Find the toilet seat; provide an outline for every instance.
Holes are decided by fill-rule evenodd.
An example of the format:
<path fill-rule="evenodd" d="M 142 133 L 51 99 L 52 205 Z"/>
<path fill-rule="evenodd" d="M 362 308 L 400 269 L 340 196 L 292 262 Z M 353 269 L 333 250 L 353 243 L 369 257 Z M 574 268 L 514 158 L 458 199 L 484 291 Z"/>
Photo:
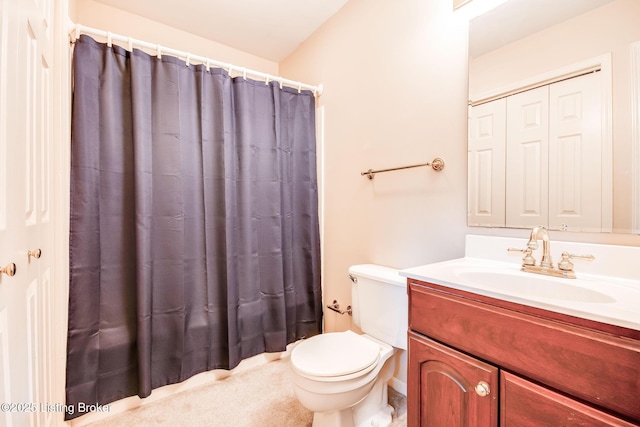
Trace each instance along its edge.
<path fill-rule="evenodd" d="M 295 370 L 304 375 L 316 378 L 320 380 L 330 380 L 336 377 L 354 376 L 363 375 L 372 370 L 377 364 L 380 358 L 381 348 L 379 344 L 351 331 L 320 334 L 298 344 L 293 350 L 291 356 L 291 363 Z"/>

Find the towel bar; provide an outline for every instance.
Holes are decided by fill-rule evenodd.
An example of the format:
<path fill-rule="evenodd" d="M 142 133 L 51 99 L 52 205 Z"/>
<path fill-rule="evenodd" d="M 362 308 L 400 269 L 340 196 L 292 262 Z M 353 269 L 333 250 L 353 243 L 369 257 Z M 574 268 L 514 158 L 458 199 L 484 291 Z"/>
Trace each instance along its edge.
<path fill-rule="evenodd" d="M 442 158 L 436 158 L 431 162 L 420 164 L 392 168 L 376 170 L 369 169 L 369 171 L 361 172 L 361 176 L 367 176 L 371 180 L 373 179 L 376 173 L 379 173 L 393 171 L 418 167 L 431 166 L 433 170 L 437 171 L 441 171 L 444 167 L 445 163 Z"/>

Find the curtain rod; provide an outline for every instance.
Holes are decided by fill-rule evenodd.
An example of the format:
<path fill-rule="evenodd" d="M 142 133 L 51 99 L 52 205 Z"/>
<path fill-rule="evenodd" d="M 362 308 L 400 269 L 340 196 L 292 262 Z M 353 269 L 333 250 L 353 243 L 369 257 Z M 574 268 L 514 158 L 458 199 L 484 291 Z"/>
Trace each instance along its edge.
<path fill-rule="evenodd" d="M 190 54 L 192 53 L 177 50 L 124 36 L 74 23 L 69 33 L 72 42 L 76 41 L 82 33 L 99 37 L 106 38 L 109 46 L 115 41 L 126 43 L 129 51 L 132 51 L 134 46 L 140 48 L 144 48 L 156 51 L 159 59 L 164 53 L 174 56 L 184 58 L 187 66 L 193 61 L 204 64 L 208 70 L 210 66 L 215 66 L 228 70 L 230 77 L 233 71 L 237 72 L 245 78 L 248 76 L 256 77 L 262 80 L 267 84 L 271 81 L 279 82 L 281 89 L 283 85 L 298 89 L 299 92 L 303 89 L 312 91 L 316 97 L 321 95 L 323 90 L 322 85 L 315 86 L 277 76 L 273 76 L 269 74 L 253 70 L 201 56 Z"/>

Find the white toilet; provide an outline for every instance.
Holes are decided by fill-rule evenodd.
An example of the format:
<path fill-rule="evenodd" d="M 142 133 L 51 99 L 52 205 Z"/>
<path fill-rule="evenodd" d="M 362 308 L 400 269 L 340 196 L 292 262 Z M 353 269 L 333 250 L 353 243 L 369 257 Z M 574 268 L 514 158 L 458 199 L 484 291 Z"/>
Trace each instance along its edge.
<path fill-rule="evenodd" d="M 313 427 L 366 426 L 388 426 L 391 422 L 392 407 L 388 405 L 387 384 L 395 370 L 394 355 L 397 349 L 407 350 L 408 303 L 405 278 L 399 276 L 397 269 L 369 264 L 351 266 L 349 271 L 352 282 L 352 299 L 353 321 L 364 332 L 362 336 L 351 331 L 326 333 L 312 337 L 298 344 L 291 352 L 291 365 L 295 395 L 302 405 L 314 412 Z"/>

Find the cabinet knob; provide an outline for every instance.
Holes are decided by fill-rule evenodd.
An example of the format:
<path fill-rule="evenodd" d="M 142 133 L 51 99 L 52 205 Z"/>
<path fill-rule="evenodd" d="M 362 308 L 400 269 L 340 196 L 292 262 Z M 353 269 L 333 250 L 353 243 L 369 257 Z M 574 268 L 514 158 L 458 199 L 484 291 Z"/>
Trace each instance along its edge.
<path fill-rule="evenodd" d="M 475 387 L 475 390 L 478 395 L 482 397 L 485 397 L 490 394 L 490 388 L 489 384 L 484 381 L 480 381 Z"/>
<path fill-rule="evenodd" d="M 5 274 L 9 276 L 14 276 L 16 272 L 16 267 L 15 263 L 9 263 L 4 267 L 0 269 L 0 275 L 4 273 Z"/>

